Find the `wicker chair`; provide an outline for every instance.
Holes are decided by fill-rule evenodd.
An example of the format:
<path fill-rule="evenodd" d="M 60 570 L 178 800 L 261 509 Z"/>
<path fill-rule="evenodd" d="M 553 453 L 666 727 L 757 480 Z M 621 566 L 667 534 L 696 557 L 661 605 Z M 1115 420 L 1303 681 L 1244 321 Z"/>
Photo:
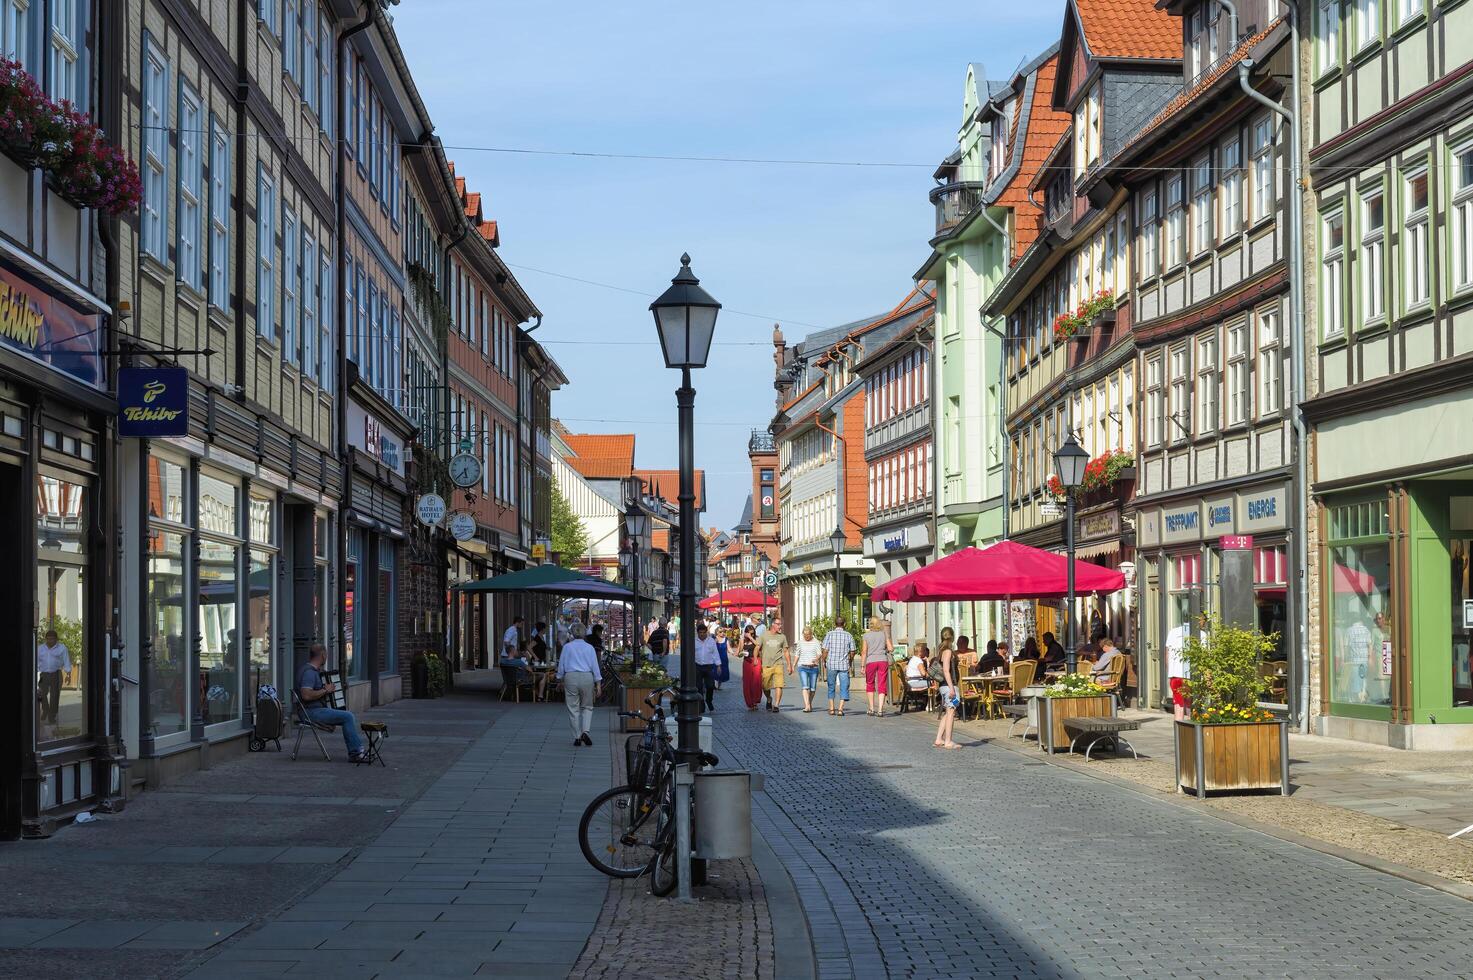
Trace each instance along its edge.
<path fill-rule="evenodd" d="M 991 692 L 992 699 L 989 705 L 989 712 L 999 702 L 1016 702 L 1021 696 L 1021 691 L 1032 684 L 1037 666 L 1036 661 L 1027 660 L 1012 664 L 1010 681 L 1008 687 L 994 688 Z"/>

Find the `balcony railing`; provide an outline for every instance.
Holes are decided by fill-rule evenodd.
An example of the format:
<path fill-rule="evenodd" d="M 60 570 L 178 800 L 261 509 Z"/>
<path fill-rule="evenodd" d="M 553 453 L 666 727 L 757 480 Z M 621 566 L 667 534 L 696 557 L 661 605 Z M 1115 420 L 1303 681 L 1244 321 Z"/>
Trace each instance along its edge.
<path fill-rule="evenodd" d="M 986 185 L 982 182 L 965 181 L 947 184 L 934 188 L 930 193 L 930 199 L 935 206 L 936 216 L 936 233 L 940 235 L 952 229 L 957 225 L 980 204 L 982 193 Z"/>
<path fill-rule="evenodd" d="M 772 452 L 775 448 L 774 438 L 770 431 L 763 429 L 752 429 L 750 434 L 748 448 L 749 453 L 754 452 Z"/>

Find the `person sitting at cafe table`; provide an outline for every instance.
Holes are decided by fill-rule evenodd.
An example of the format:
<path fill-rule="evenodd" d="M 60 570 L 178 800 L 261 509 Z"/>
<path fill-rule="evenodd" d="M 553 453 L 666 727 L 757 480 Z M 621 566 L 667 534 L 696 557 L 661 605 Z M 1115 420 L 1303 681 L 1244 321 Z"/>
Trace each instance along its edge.
<path fill-rule="evenodd" d="M 1098 683 L 1103 682 L 1114 671 L 1119 668 L 1121 655 L 1111 639 L 1107 637 L 1099 641 L 1098 648 L 1099 652 L 1091 669 L 1091 679 Z"/>
<path fill-rule="evenodd" d="M 1007 664 L 1007 658 L 999 651 L 999 644 L 994 640 L 989 640 L 985 652 L 976 665 L 976 671 L 980 674 L 986 674 L 1003 669 Z"/>
<path fill-rule="evenodd" d="M 503 655 L 499 662 L 501 667 L 515 669 L 515 681 L 518 685 L 529 684 L 534 686 L 535 696 L 540 698 L 542 691 L 542 679 L 536 676 L 531 668 L 531 661 L 528 655 L 528 645 L 526 641 L 522 641 L 514 656 Z"/>
<path fill-rule="evenodd" d="M 313 643 L 309 649 L 307 661 L 298 672 L 296 683 L 299 698 L 310 719 L 317 724 L 331 726 L 341 726 L 350 761 L 357 762 L 362 760 L 365 744 L 355 716 L 351 711 L 331 708 L 331 697 L 337 685 L 321 676 L 327 655 L 325 647 L 320 643 Z"/>
<path fill-rule="evenodd" d="M 957 638 L 954 654 L 955 660 L 958 667 L 959 676 L 972 673 L 978 659 L 976 650 L 970 647 L 970 638 L 964 635 Z"/>
<path fill-rule="evenodd" d="M 1013 662 L 1010 652 L 1010 644 L 1006 641 L 999 641 L 997 644 L 997 651 L 1004 661 L 1009 663 Z"/>
<path fill-rule="evenodd" d="M 1042 635 L 1043 661 L 1044 669 L 1054 669 L 1063 667 L 1066 663 L 1068 658 L 1063 644 L 1059 642 L 1051 631 L 1047 631 Z"/>

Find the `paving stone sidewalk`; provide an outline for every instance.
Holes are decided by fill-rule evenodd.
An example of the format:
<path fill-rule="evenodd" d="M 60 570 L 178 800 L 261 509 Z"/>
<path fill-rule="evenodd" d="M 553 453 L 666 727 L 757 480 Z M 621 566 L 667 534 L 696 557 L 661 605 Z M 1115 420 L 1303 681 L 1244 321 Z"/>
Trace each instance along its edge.
<path fill-rule="evenodd" d="M 369 978 L 443 976 L 564 977 L 579 957 L 603 906 L 608 881 L 585 862 L 576 843 L 577 820 L 586 801 L 608 786 L 607 754 L 571 746 L 564 707 L 554 704 L 522 704 L 499 713 L 495 722 L 422 796 L 405 808 L 392 824 L 330 880 L 260 928 L 238 938 L 188 976 L 194 980 L 270 975 Z"/>
<path fill-rule="evenodd" d="M 407 803 L 419 797 L 511 705 L 499 705 L 489 688 L 493 673 L 458 675 L 456 692 L 440 700 L 395 702 L 366 714 L 389 725 L 385 767 L 356 767 L 346 762 L 341 738 L 329 739 L 330 763 L 312 748 L 293 763 L 286 752 L 270 751 L 230 760 L 134 798 L 123 812 L 62 829 L 50 839 L 0 843 L 0 977 L 92 978 L 175 977 L 193 968 L 213 950 L 251 933 L 345 868 L 363 845 L 374 843 Z"/>
<path fill-rule="evenodd" d="M 813 930 L 820 977 L 1348 977 L 1442 977 L 1468 975 L 1473 955 L 1473 904 L 1452 895 L 1220 819 L 1208 808 L 1188 806 L 989 743 L 990 735 L 953 752 L 931 748 L 934 718 L 829 717 L 786 710 L 780 714 L 718 713 L 717 732 L 735 762 L 767 772 L 768 802 L 758 810 L 758 827 L 791 871 Z"/>

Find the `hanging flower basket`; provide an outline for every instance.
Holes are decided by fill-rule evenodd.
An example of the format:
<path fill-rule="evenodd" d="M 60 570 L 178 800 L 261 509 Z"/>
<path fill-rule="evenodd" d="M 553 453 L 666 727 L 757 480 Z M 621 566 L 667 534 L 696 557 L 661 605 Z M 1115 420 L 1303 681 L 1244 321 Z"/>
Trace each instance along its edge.
<path fill-rule="evenodd" d="M 25 168 L 46 170 L 48 183 L 57 194 L 77 207 L 94 208 L 112 216 L 137 210 L 141 201 L 141 183 L 136 166 L 117 145 L 108 142 L 89 116 L 65 101 L 51 102 L 34 78 L 17 62 L 0 58 L 0 151 Z"/>
<path fill-rule="evenodd" d="M 1061 313 L 1056 318 L 1053 325 L 1054 337 L 1056 341 L 1071 339 L 1087 341 L 1091 333 L 1087 328 L 1106 322 L 1113 322 L 1115 318 L 1114 296 L 1111 290 L 1101 290 L 1092 297 L 1080 303 L 1074 311 Z"/>

